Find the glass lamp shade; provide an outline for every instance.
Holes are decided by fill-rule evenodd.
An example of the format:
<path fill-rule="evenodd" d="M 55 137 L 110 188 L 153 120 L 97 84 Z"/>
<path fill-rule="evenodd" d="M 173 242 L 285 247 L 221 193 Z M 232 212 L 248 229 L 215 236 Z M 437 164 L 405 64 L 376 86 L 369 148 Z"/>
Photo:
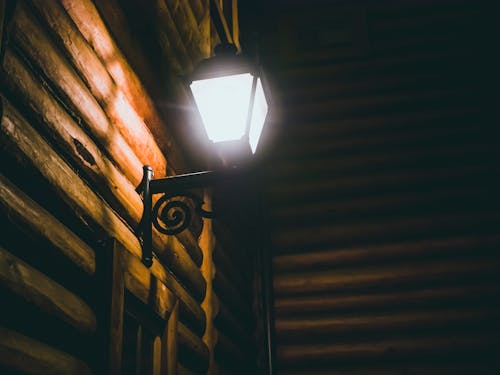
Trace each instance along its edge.
<path fill-rule="evenodd" d="M 251 69 L 239 69 L 235 71 L 234 66 L 226 72 L 220 68 L 215 74 L 206 74 L 198 79 L 194 79 L 190 85 L 191 92 L 205 128 L 208 138 L 215 143 L 240 141 L 247 144 L 253 153 L 255 153 L 264 125 L 268 110 L 268 106 L 261 80 Z"/>

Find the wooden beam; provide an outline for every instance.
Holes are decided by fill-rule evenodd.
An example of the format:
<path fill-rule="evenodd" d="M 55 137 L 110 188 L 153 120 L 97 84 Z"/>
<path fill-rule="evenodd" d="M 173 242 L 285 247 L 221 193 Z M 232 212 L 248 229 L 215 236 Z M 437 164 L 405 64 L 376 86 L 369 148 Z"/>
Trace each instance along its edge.
<path fill-rule="evenodd" d="M 487 285 L 483 284 L 459 285 L 440 287 L 434 286 L 433 288 L 427 287 L 421 289 L 398 292 L 359 293 L 348 295 L 325 294 L 314 296 L 304 296 L 280 297 L 275 299 L 275 310 L 276 316 L 283 317 L 304 314 L 313 314 L 350 312 L 369 311 L 384 311 L 397 309 L 421 308 L 429 306 L 476 305 L 476 301 L 483 300 L 493 300 L 500 292 L 500 285 Z"/>
<path fill-rule="evenodd" d="M 455 335 L 420 337 L 416 337 L 401 339 L 391 339 L 374 342 L 354 342 L 350 343 L 286 345 L 278 347 L 277 354 L 279 363 L 285 363 L 289 366 L 317 362 L 325 363 L 346 362 L 354 362 L 382 359 L 389 351 L 392 358 L 403 358 L 433 355 L 440 355 L 462 353 L 466 350 L 469 354 L 471 350 L 483 350 L 494 345 L 498 345 L 498 337 L 492 334 L 469 335 Z"/>
<path fill-rule="evenodd" d="M 305 224 L 309 221 L 348 220 L 364 216 L 369 218 L 375 216 L 381 218 L 404 212 L 409 215 L 441 206 L 447 208 L 454 207 L 455 212 L 461 209 L 468 210 L 472 209 L 487 208 L 491 200 L 491 186 L 468 187 L 464 186 L 455 190 L 451 190 L 445 187 L 440 187 L 430 191 L 398 192 L 381 192 L 363 197 L 335 197 L 325 198 L 316 202 L 305 201 L 274 206 L 271 216 L 273 222 L 285 226 L 292 223 L 301 223 Z"/>
<path fill-rule="evenodd" d="M 211 374 L 214 373 L 214 348 L 217 339 L 214 328 L 214 319 L 217 313 L 218 306 L 217 301 L 217 297 L 214 292 L 213 283 L 214 275 L 216 271 L 215 265 L 213 261 L 213 253 L 215 245 L 215 240 L 212 228 L 212 220 L 204 217 L 202 231 L 199 238 L 200 247 L 204 253 L 204 260 L 201 267 L 202 273 L 207 283 L 207 291 L 205 297 L 201 305 L 207 317 L 207 326 L 203 336 L 203 341 L 207 347 L 209 353 L 208 362 L 208 369 L 207 373 Z M 207 190 L 205 190 L 203 199 L 207 202 L 207 210 L 212 211 L 212 194 Z"/>
<path fill-rule="evenodd" d="M 426 189 L 431 181 L 433 185 L 453 187 L 459 182 L 465 186 L 471 183 L 475 184 L 479 181 L 484 181 L 485 177 L 500 172 L 500 168 L 489 165 L 461 165 L 454 167 L 436 167 L 423 170 L 415 170 L 411 173 L 399 173 L 395 171 L 385 171 L 369 172 L 340 175 L 334 178 L 330 175 L 314 177 L 299 180 L 295 179 L 293 184 L 286 180 L 276 181 L 269 187 L 269 192 L 274 202 L 281 203 L 288 201 L 295 202 L 304 198 L 313 196 L 318 197 L 330 197 L 334 196 L 341 197 L 348 195 L 381 191 L 385 189 L 389 191 L 409 189 Z"/>
<path fill-rule="evenodd" d="M 215 325 L 219 331 L 224 332 L 228 335 L 232 337 L 239 337 L 244 341 L 251 337 L 252 325 L 250 321 L 245 321 L 239 317 L 233 314 L 226 306 L 224 302 L 219 300 L 218 303 L 218 313 L 215 319 Z"/>
<path fill-rule="evenodd" d="M 249 357 L 251 354 L 247 349 L 249 348 L 244 348 L 234 342 L 222 332 L 217 333 L 218 338 L 217 345 L 215 349 L 216 353 L 216 358 L 219 363 L 223 363 L 224 365 L 231 364 L 235 367 L 241 366 L 241 364 L 247 364 L 248 367 L 251 364 Z M 252 371 L 248 368 L 244 371 Z M 232 367 L 231 365 L 227 367 Z"/>
<path fill-rule="evenodd" d="M 0 281 L 2 285 L 15 294 L 20 296 L 29 303 L 33 304 L 46 313 L 64 321 L 83 333 L 89 335 L 93 334 L 96 330 L 96 318 L 94 312 L 85 302 L 62 286 L 14 256 L 0 246 Z"/>
<path fill-rule="evenodd" d="M 226 252 L 231 251 L 231 249 L 224 249 L 220 242 L 216 241 L 215 247 L 213 251 L 213 261 L 217 269 L 223 273 L 234 284 L 237 289 L 244 291 L 249 291 L 249 285 L 244 278 L 240 271 L 238 267 L 232 263 Z M 247 295 L 247 293 L 244 294 Z"/>
<path fill-rule="evenodd" d="M 222 301 L 236 313 L 234 314 L 244 321 L 251 321 L 251 305 L 248 298 L 249 298 L 248 290 L 242 290 L 236 286 L 229 280 L 226 277 L 220 270 L 216 270 L 213 282 L 213 287 L 218 297 Z"/>
<path fill-rule="evenodd" d="M 91 0 L 62 0 L 62 4 L 75 24 L 101 60 L 115 82 L 137 113 L 144 121 L 153 134 L 160 148 L 165 154 L 173 169 L 177 171 L 185 168 L 184 163 L 180 158 L 179 148 L 168 130 L 167 126 L 158 113 L 154 103 L 141 82 L 116 44 L 106 27 L 95 6 Z"/>
<path fill-rule="evenodd" d="M 163 342 L 163 351 L 164 357 L 162 369 L 163 373 L 170 375 L 177 375 L 178 357 L 178 339 L 179 305 L 178 301 L 176 301 L 173 310 L 168 318 L 165 331 L 166 331 L 166 335 L 164 335 Z"/>
<path fill-rule="evenodd" d="M 305 253 L 280 255 L 273 257 L 273 270 L 278 273 L 296 270 L 304 270 L 317 268 L 344 267 L 349 265 L 372 264 L 390 260 L 413 259 L 433 257 L 435 258 L 463 256 L 464 252 L 470 252 L 474 255 L 479 256 L 489 252 L 500 244 L 500 236 L 494 234 L 479 237 L 458 235 L 454 237 L 406 241 L 383 245 L 378 244 L 365 246 L 345 247 L 322 251 L 312 251 Z"/>
<path fill-rule="evenodd" d="M 88 187 L 76 174 L 31 127 L 3 97 L 3 113 L 1 124 L 2 139 L 12 145 L 13 152 L 17 149 L 20 155 L 29 160 L 58 192 L 63 200 L 80 216 L 82 211 L 112 237 L 117 239 L 131 252 L 137 256 L 141 257 L 141 249 L 138 239 L 109 206 Z M 205 282 L 199 270 L 190 259 L 184 264 L 187 254 L 167 251 L 170 255 L 160 252 L 160 256 L 164 254 L 164 261 L 170 265 L 196 297 L 201 299 L 205 291 Z M 171 246 L 175 239 L 170 239 L 166 246 Z"/>
<path fill-rule="evenodd" d="M 155 24 L 159 41 L 163 48 L 164 53 L 168 63 L 172 65 L 173 70 L 176 74 L 185 75 L 193 70 L 193 62 L 186 46 L 181 36 L 181 31 L 178 27 L 169 8 L 164 0 L 150 0 L 150 5 L 154 10 Z"/>
<path fill-rule="evenodd" d="M 121 213 L 131 226 L 136 227 L 141 219 L 142 211 L 142 201 L 131 183 L 118 171 L 114 165 L 100 150 L 86 133 L 72 119 L 68 114 L 47 91 L 40 81 L 35 78 L 23 64 L 18 56 L 9 49 L 6 53 L 4 64 L 5 74 L 4 81 L 9 89 L 17 95 L 36 115 L 49 130 L 48 134 L 52 136 L 55 142 L 63 146 L 70 158 L 86 172 L 89 177 L 99 188 L 103 189 L 101 193 L 111 202 L 116 210 Z M 189 232 L 179 237 L 189 250 L 190 256 L 195 260 L 197 264 L 201 264 L 201 251 Z M 164 236 L 152 229 L 156 244 L 160 245 Z"/>
<path fill-rule="evenodd" d="M 88 366 L 80 360 L 60 350 L 51 347 L 43 343 L 6 328 L 0 327 L 0 366 L 31 374 L 44 374 L 65 375 L 70 374 L 89 375 L 93 373 Z"/>
<path fill-rule="evenodd" d="M 246 245 L 237 240 L 234 234 L 227 225 L 219 220 L 213 219 L 212 223 L 214 234 L 217 240 L 215 251 L 216 256 L 220 246 L 228 260 L 228 264 L 231 264 L 234 269 L 239 273 L 248 286 L 251 278 L 249 274 L 248 259 L 246 259 L 246 251 L 247 253 Z"/>
<path fill-rule="evenodd" d="M 193 333 L 185 326 L 179 322 L 178 325 L 178 342 L 179 362 L 189 368 L 195 369 L 198 371 L 203 372 L 207 370 L 209 363 L 209 349 L 201 339 Z"/>
<path fill-rule="evenodd" d="M 94 135 L 97 135 L 103 147 L 107 150 L 116 142 L 124 147 L 126 154 L 145 155 L 146 159 L 142 160 L 143 164 L 151 163 L 158 178 L 164 176 L 166 168 L 165 160 L 147 129 L 139 123 L 127 125 L 125 130 L 144 128 L 137 133 L 130 133 L 124 138 L 120 137 L 115 126 L 120 121 L 124 124 L 128 121 L 139 121 L 138 115 L 134 115 L 132 108 L 126 109 L 128 104 L 121 100 L 121 95 L 99 60 L 69 19 L 63 9 L 53 2 L 48 2 L 54 6 L 53 12 L 42 3 L 38 4 L 50 25 L 60 31 L 62 41 L 70 51 L 73 63 L 78 67 L 80 75 L 93 82 L 87 82 L 97 98 L 102 98 L 107 115 L 113 119 L 113 113 L 117 113 L 121 118 L 108 124 L 109 129 L 92 128 Z M 102 171 L 97 177 L 98 183 L 109 187 L 109 191 L 119 202 L 132 222 L 132 226 L 138 226 L 142 212 L 142 202 L 133 188 L 139 184 L 142 177 L 142 172 L 132 169 L 135 164 L 126 163 L 116 160 L 127 177 L 136 176 L 131 180 L 132 186 L 115 173 L 115 168 L 105 164 L 106 160 L 100 163 L 102 154 L 84 134 L 81 129 L 72 127 L 72 133 L 80 136 L 77 141 L 66 138 L 69 144 L 66 148 L 74 152 L 84 148 L 74 156 L 93 177 L 101 166 Z M 71 81 L 72 71 L 53 47 L 45 33 L 29 15 L 21 8 L 19 16 L 20 27 L 24 28 L 19 41 L 25 48 L 25 52 L 50 76 L 57 85 L 67 82 L 60 87 L 71 99 L 78 90 L 78 77 Z M 61 115 L 61 108 L 54 108 L 55 104 L 53 99 L 41 99 L 47 94 L 38 79 L 28 79 L 29 85 L 19 78 L 18 74 L 23 73 L 25 79 L 29 78 L 26 70 L 19 61 L 11 57 L 6 67 L 11 73 L 11 85 L 31 100 L 31 108 L 38 108 L 34 111 L 53 127 L 58 129 L 58 135 L 66 128 L 48 119 L 54 120 L 44 112 L 48 107 L 69 122 L 68 115 Z M 187 250 L 197 265 L 201 264 L 201 252 L 192 236 L 188 231 L 177 236 L 185 248 L 178 251 Z M 154 230 L 155 242 L 158 246 L 162 242 L 158 237 L 164 237 Z M 32 40 L 24 37 L 25 33 L 38 36 Z M 110 97 L 116 94 L 117 102 L 110 104 Z M 81 113 L 85 117 L 86 107 L 80 107 Z M 41 45 L 47 46 L 41 51 L 34 52 Z M 133 150 L 129 152 L 129 144 L 135 145 Z M 108 107 L 116 105 L 121 107 L 113 109 Z M 30 90 L 37 88 L 36 95 Z M 108 79 L 100 80 L 100 75 Z M 90 157 L 85 151 L 91 152 Z M 82 87 L 82 93 L 87 89 Z M 99 138 L 101 134 L 105 139 Z M 82 156 L 87 156 L 88 161 Z"/>
<path fill-rule="evenodd" d="M 132 106 L 129 100 L 123 92 L 115 83 L 103 64 L 71 20 L 58 1 L 31 0 L 31 2 L 56 36 L 60 45 L 64 47 L 66 53 L 95 98 L 101 104 L 112 123 L 118 130 L 140 160 L 142 164 L 152 166 L 158 177 L 165 177 L 167 167 L 165 158 L 154 139 L 152 134 L 137 111 Z"/>
<path fill-rule="evenodd" d="M 276 320 L 275 326 L 277 340 L 282 343 L 290 342 L 294 340 L 304 341 L 318 339 L 319 337 L 338 336 L 343 334 L 354 335 L 360 333 L 367 334 L 375 332 L 382 332 L 386 334 L 393 332 L 401 334 L 417 330 L 440 330 L 449 327 L 472 326 L 481 320 L 483 325 L 495 320 L 500 312 L 497 308 L 487 309 L 466 307 L 464 308 L 430 309 L 414 311 L 404 311 L 377 313 L 365 313 L 359 312 L 355 314 L 322 316 L 309 316 L 297 318 L 280 318 Z"/>
<path fill-rule="evenodd" d="M 139 299 L 162 319 L 166 319 L 173 309 L 177 299 L 171 291 L 167 287 L 144 268 L 140 275 L 137 271 L 139 267 L 133 271 L 133 274 L 124 270 L 125 276 L 125 285 L 126 289 Z M 149 276 L 146 278 L 143 276 Z"/>
<path fill-rule="evenodd" d="M 234 41 L 232 33 L 221 6 L 220 2 L 216 0 L 210 0 L 210 8 L 212 16 L 212 20 L 218 35 L 222 43 L 226 43 L 233 44 Z"/>
<path fill-rule="evenodd" d="M 491 150 L 484 147 L 484 143 L 474 139 L 474 142 L 466 143 L 447 144 L 445 149 L 442 143 L 427 144 L 425 149 L 416 147 L 402 150 L 393 149 L 389 150 L 376 150 L 369 152 L 352 155 L 348 154 L 330 154 L 322 158 L 322 163 L 317 163 L 316 158 L 305 158 L 296 160 L 288 159 L 280 164 L 282 177 L 290 177 L 298 174 L 307 175 L 328 175 L 332 178 L 344 174 L 356 172 L 362 172 L 375 169 L 380 170 L 404 170 L 417 167 L 422 168 L 446 165 L 446 161 L 455 160 L 462 162 L 470 162 L 471 156 L 476 160 L 480 158 L 485 160 L 495 156 L 495 150 Z"/>
<path fill-rule="evenodd" d="M 500 213 L 494 212 L 485 212 L 478 211 L 458 214 L 439 214 L 422 216 L 421 214 L 397 219 L 391 218 L 376 221 L 370 220 L 357 221 L 346 224 L 340 224 L 332 220 L 326 223 L 310 222 L 304 225 L 299 224 L 281 228 L 274 233 L 273 240 L 276 247 L 292 250 L 296 248 L 300 248 L 307 244 L 309 246 L 321 246 L 326 244 L 342 246 L 348 243 L 357 243 L 369 240 L 378 240 L 392 236 L 392 240 L 400 240 L 414 235 L 433 234 L 438 227 L 441 233 L 451 233 L 475 234 L 474 229 L 481 226 L 482 232 L 494 227 L 494 223 L 498 223 Z"/>
<path fill-rule="evenodd" d="M 149 290 L 152 278 L 156 278 L 163 284 L 167 286 L 180 300 L 179 307 L 179 319 L 195 332 L 201 335 L 205 329 L 206 321 L 205 314 L 199 304 L 179 283 L 173 275 L 156 262 L 154 262 L 151 268 L 147 269 L 138 258 L 129 252 L 124 252 L 123 258 L 124 266 L 127 271 L 130 275 L 129 284 L 140 284 L 134 288 L 140 288 L 145 290 Z"/>
<path fill-rule="evenodd" d="M 28 69 L 17 54 L 9 48 L 6 52 L 3 66 L 5 74 L 4 79 L 5 86 L 15 95 L 17 101 L 24 103 L 35 115 L 39 119 L 42 126 L 47 129 L 47 134 L 51 136 L 51 140 L 62 148 L 74 163 L 80 167 L 101 193 L 131 226 L 137 225 L 141 216 L 142 202 L 133 185 L 117 168 L 113 162 L 107 157 L 87 134 L 49 92 L 43 82 L 32 73 Z"/>
<path fill-rule="evenodd" d="M 167 4 L 173 19 L 176 24 L 181 36 L 184 40 L 184 44 L 194 64 L 198 63 L 201 59 L 209 56 L 203 56 L 202 51 L 205 49 L 203 45 L 203 37 L 200 32 L 198 23 L 193 13 L 191 6 L 188 6 L 189 2 L 173 0 L 162 0 Z"/>
<path fill-rule="evenodd" d="M 118 0 L 108 0 L 106 1 L 96 1 L 94 3 L 99 12 L 111 35 L 115 38 L 116 44 L 120 46 L 122 52 L 143 82 L 147 89 L 152 90 L 151 93 L 155 98 L 162 90 L 162 82 L 157 81 L 159 72 L 154 67 L 155 65 L 152 60 L 147 57 L 147 52 L 135 32 L 135 28 L 133 24 L 138 18 L 143 16 L 134 12 L 127 14 L 125 10 L 127 9 L 124 3 Z M 146 10 L 146 7 L 141 8 Z"/>
<path fill-rule="evenodd" d="M 177 364 L 177 372 L 172 373 L 174 374 L 179 375 L 196 375 L 196 373 L 188 369 L 180 364 Z M 170 373 L 168 373 L 168 375 L 172 374 Z"/>
<path fill-rule="evenodd" d="M 282 295 L 295 295 L 307 293 L 333 292 L 341 290 L 364 290 L 377 288 L 381 290 L 396 285 L 419 285 L 431 283 L 439 284 L 458 280 L 469 277 L 488 277 L 495 269 L 496 263 L 490 259 L 481 259 L 467 262 L 447 260 L 443 261 L 427 262 L 423 265 L 416 262 L 410 262 L 393 266 L 370 267 L 316 272 L 307 272 L 276 275 L 274 279 L 275 294 L 277 299 Z"/>
<path fill-rule="evenodd" d="M 134 185 L 138 185 L 142 178 L 142 164 L 116 128 L 109 121 L 106 114 L 70 65 L 53 46 L 53 45 L 37 23 L 28 13 L 24 6 L 19 6 L 13 21 L 12 37 L 16 44 L 31 61 L 42 70 L 61 94 L 66 97 L 67 101 L 88 127 L 92 134 L 122 168 L 123 173 L 127 176 Z"/>
<path fill-rule="evenodd" d="M 116 240 L 111 240 L 105 249 L 106 269 L 104 277 L 107 288 L 108 289 L 103 302 L 106 306 L 105 311 L 105 326 L 108 331 L 102 333 L 104 339 L 108 345 L 104 348 L 108 354 L 107 359 L 107 370 L 111 374 L 120 374 L 122 363 L 123 330 L 124 320 L 125 282 L 124 275 L 125 267 L 123 259 L 124 252 Z"/>
<path fill-rule="evenodd" d="M 239 51 L 241 48 L 239 38 L 240 33 L 239 26 L 239 21 L 238 4 L 238 0 L 232 0 L 231 3 L 231 10 L 232 30 L 233 42 L 234 44 L 237 48 Z"/>
<path fill-rule="evenodd" d="M 7 179 L 7 178 L 0 174 L 0 207 L 4 214 L 24 229 L 48 240 L 51 244 L 55 248 L 80 268 L 88 274 L 94 274 L 96 267 L 95 254 L 93 250 L 75 234 L 34 201 L 27 196 Z"/>
<path fill-rule="evenodd" d="M 48 133 L 56 143 L 62 146 L 72 160 L 85 171 L 88 177 L 101 189 L 101 193 L 126 220 L 133 227 L 137 227 L 140 221 L 142 213 L 142 201 L 131 182 L 123 176 L 93 141 L 84 131 L 58 103 L 56 99 L 49 93 L 40 80 L 35 77 L 12 50 L 8 49 L 5 56 L 4 65 L 5 74 L 4 81 L 8 88 L 35 113 L 36 117 L 40 119 L 41 123 L 49 129 Z M 202 254 L 193 236 L 188 230 L 177 236 L 197 266 L 201 264 Z M 153 234 L 158 245 L 164 236 L 153 228 Z M 123 166 L 124 170 L 128 166 Z"/>

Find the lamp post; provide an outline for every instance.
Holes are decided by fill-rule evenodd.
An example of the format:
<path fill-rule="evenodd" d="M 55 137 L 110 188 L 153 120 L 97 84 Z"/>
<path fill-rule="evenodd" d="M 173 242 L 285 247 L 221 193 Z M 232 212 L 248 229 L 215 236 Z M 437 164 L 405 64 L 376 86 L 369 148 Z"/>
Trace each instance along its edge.
<path fill-rule="evenodd" d="M 236 54 L 235 46 L 228 44 L 223 44 L 215 49 L 215 57 L 202 61 L 191 77 L 190 87 L 193 99 L 202 121 L 207 136 L 224 157 L 228 157 L 232 164 L 242 162 L 244 158 L 250 157 L 256 152 L 268 110 L 268 104 L 259 68 Z M 165 234 L 172 235 L 178 234 L 188 227 L 192 216 L 190 207 L 185 201 L 186 197 L 194 202 L 194 209 L 200 216 L 211 218 L 214 214 L 203 209 L 203 200 L 192 193 L 192 189 L 210 186 L 233 179 L 238 172 L 234 167 L 216 171 L 206 171 L 158 179 L 153 179 L 153 169 L 149 166 L 143 166 L 143 178 L 140 187 L 143 197 L 143 215 L 137 232 L 142 244 L 142 262 L 149 268 L 152 264 L 152 227 Z M 153 207 L 152 195 L 163 193 Z"/>

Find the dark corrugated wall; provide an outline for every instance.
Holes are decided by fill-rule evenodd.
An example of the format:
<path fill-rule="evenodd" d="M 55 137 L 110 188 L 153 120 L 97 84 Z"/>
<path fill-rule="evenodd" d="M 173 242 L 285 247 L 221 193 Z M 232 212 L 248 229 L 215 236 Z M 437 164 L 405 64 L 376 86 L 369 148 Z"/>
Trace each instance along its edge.
<path fill-rule="evenodd" d="M 266 42 L 281 54 L 274 61 L 277 88 L 282 111 L 281 124 L 273 139 L 276 145 L 269 167 L 271 213 L 273 225 L 275 312 L 278 374 L 500 374 L 500 282 L 499 138 L 498 93 L 498 5 L 486 1 L 297 2 L 287 9 L 283 1 L 273 36 Z"/>

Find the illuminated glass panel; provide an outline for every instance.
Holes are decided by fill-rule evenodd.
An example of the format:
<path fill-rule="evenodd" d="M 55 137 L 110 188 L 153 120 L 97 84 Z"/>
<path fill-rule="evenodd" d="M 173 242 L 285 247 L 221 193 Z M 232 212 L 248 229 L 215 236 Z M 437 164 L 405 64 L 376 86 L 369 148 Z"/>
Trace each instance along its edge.
<path fill-rule="evenodd" d="M 260 78 L 257 80 L 254 104 L 251 121 L 249 133 L 249 140 L 252 151 L 254 154 L 262 132 L 268 110 L 268 104 L 266 100 Z"/>
<path fill-rule="evenodd" d="M 219 142 L 237 140 L 241 139 L 245 134 L 251 91 L 253 77 L 250 73 L 241 74 L 195 81 L 190 86 L 208 136 L 213 142 Z"/>

